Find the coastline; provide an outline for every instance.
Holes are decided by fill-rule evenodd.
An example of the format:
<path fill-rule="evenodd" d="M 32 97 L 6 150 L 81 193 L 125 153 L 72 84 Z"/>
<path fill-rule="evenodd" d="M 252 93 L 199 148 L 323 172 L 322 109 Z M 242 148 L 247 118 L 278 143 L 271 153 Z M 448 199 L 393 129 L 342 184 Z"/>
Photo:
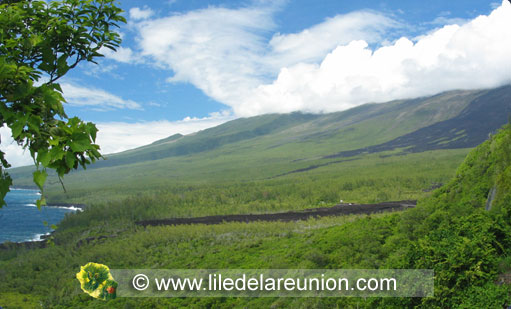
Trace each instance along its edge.
<path fill-rule="evenodd" d="M 19 242 L 11 242 L 7 241 L 7 242 L 0 243 L 0 250 L 21 249 L 19 248 L 32 249 L 44 248 L 47 246 L 46 239 L 41 239 L 43 240 L 38 240 Z M 45 236 L 47 235 L 42 235 Z"/>
<path fill-rule="evenodd" d="M 39 191 L 39 189 L 35 186 L 27 186 L 19 185 L 17 186 L 13 186 L 8 189 L 11 190 L 32 190 Z"/>
<path fill-rule="evenodd" d="M 14 242 L 8 241 L 0 243 L 0 250 L 4 250 L 24 248 L 27 249 L 41 248 L 45 248 L 47 244 L 46 245 L 46 240 L 52 237 L 55 230 L 51 230 L 53 231 L 43 234 L 35 234 L 36 237 L 32 239 L 18 242 Z M 51 205 L 47 205 L 42 207 L 51 207 L 72 209 L 76 211 L 82 212 L 86 208 L 86 204 L 64 203 L 54 203 Z"/>
<path fill-rule="evenodd" d="M 0 250 L 5 250 L 22 248 L 31 249 L 38 248 L 42 248 L 46 247 L 46 240 L 51 237 L 55 230 L 44 234 L 36 234 L 32 240 L 27 240 L 18 242 L 14 242 L 8 241 L 0 243 Z M 71 209 L 81 212 L 85 210 L 86 206 L 85 204 L 67 203 L 52 203 L 51 205 L 47 205 L 42 207 L 50 207 Z"/>
<path fill-rule="evenodd" d="M 54 230 L 50 231 L 50 232 L 42 234 L 34 234 L 32 239 L 28 240 L 20 241 L 6 241 L 0 243 L 0 250 L 19 249 L 19 248 L 32 249 L 43 248 L 47 246 L 47 240 L 52 237 L 52 234 L 56 231 Z M 73 203 L 49 203 L 42 207 L 59 208 L 63 208 L 71 210 L 75 212 L 81 212 L 85 210 L 87 205 L 83 204 Z M 15 186 L 8 188 L 12 191 L 23 190 L 28 190 L 39 191 L 38 189 L 33 187 L 27 186 Z M 35 204 L 32 206 L 36 207 Z"/>
<path fill-rule="evenodd" d="M 55 231 L 54 229 L 53 231 L 43 234 L 36 234 L 36 235 L 38 239 L 35 238 L 31 240 L 29 240 L 17 242 L 5 241 L 7 242 L 0 243 L 0 250 L 18 249 L 20 248 L 31 249 L 44 248 L 48 245 L 47 244 L 46 240 L 50 238 Z"/>
<path fill-rule="evenodd" d="M 58 203 L 46 203 L 48 204 L 44 206 L 47 207 L 58 207 L 72 209 L 76 210 L 79 209 L 82 211 L 85 210 L 86 206 L 85 204 L 73 203 L 60 203 L 56 202 Z M 27 186 L 20 185 L 16 186 L 13 186 L 8 189 L 13 191 L 20 190 L 31 190 L 38 191 L 40 195 L 40 191 L 37 187 L 31 186 Z"/>
<path fill-rule="evenodd" d="M 72 209 L 76 210 L 83 211 L 85 210 L 87 205 L 83 204 L 73 203 L 49 203 L 46 205 L 42 207 L 50 207 L 63 208 Z"/>

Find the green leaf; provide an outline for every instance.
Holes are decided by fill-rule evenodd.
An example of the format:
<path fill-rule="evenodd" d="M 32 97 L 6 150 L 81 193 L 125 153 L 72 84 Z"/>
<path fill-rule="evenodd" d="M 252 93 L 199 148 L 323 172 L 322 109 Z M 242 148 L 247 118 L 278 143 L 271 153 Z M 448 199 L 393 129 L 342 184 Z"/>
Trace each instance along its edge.
<path fill-rule="evenodd" d="M 49 164 L 51 160 L 51 156 L 49 152 L 41 150 L 42 151 L 39 151 L 37 159 L 44 167 L 47 167 Z"/>
<path fill-rule="evenodd" d="M 23 123 L 20 122 L 22 121 L 19 121 L 15 123 L 11 126 L 12 135 L 14 139 L 17 139 L 20 135 L 23 129 Z"/>
<path fill-rule="evenodd" d="M 38 134 L 40 133 L 39 126 L 41 122 L 41 118 L 37 116 L 33 116 L 28 119 L 28 128 L 32 130 Z"/>
<path fill-rule="evenodd" d="M 61 128 L 53 127 L 55 128 L 50 128 L 49 133 L 53 136 L 62 137 L 66 134 L 65 133 Z"/>
<path fill-rule="evenodd" d="M 42 198 L 36 201 L 36 205 L 39 210 L 41 210 L 41 207 L 45 205 L 46 205 L 46 201 L 44 197 L 40 197 Z M 47 225 L 47 224 L 48 223 L 44 224 Z"/>
<path fill-rule="evenodd" d="M 66 153 L 65 151 L 60 148 L 56 147 L 54 147 L 50 150 L 50 154 L 53 160 L 61 160 L 64 156 Z"/>
<path fill-rule="evenodd" d="M 93 141 L 97 140 L 96 139 L 97 132 L 98 130 L 94 124 L 89 122 L 90 123 L 86 123 L 85 129 L 87 133 L 91 136 L 92 140 Z"/>
<path fill-rule="evenodd" d="M 75 152 L 83 152 L 89 149 L 90 147 L 90 141 L 87 139 L 82 139 L 74 141 L 70 144 L 71 149 Z"/>
<path fill-rule="evenodd" d="M 41 190 L 43 190 L 44 184 L 48 175 L 46 171 L 45 170 L 39 171 L 41 170 L 36 170 L 33 174 L 33 180 L 39 188 Z"/>
<path fill-rule="evenodd" d="M 57 74 L 61 76 L 65 74 L 66 74 L 69 69 L 69 67 L 67 63 L 67 56 L 68 55 L 64 54 L 58 58 L 57 65 Z"/>
<path fill-rule="evenodd" d="M 74 167 L 76 160 L 74 154 L 71 152 L 67 152 L 65 158 L 66 166 L 70 169 L 72 169 Z"/>

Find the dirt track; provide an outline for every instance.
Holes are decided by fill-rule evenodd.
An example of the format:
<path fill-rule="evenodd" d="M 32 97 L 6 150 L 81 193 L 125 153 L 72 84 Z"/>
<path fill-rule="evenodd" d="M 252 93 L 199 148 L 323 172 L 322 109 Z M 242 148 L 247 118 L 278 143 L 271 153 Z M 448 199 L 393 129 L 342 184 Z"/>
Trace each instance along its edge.
<path fill-rule="evenodd" d="M 304 220 L 313 217 L 333 216 L 355 214 L 367 214 L 383 212 L 404 210 L 416 206 L 416 201 L 407 200 L 405 201 L 387 202 L 375 204 L 339 204 L 332 207 L 307 209 L 302 211 L 294 211 L 279 213 L 257 214 L 233 215 L 223 215 L 188 218 L 173 218 L 165 219 L 145 220 L 136 222 L 137 225 L 147 226 L 170 225 L 203 224 L 211 225 L 212 224 L 219 224 L 225 222 L 243 222 L 266 221 L 293 221 Z"/>
<path fill-rule="evenodd" d="M 137 225 L 147 226 L 170 225 L 203 224 L 211 225 L 212 224 L 219 224 L 225 222 L 240 222 L 269 221 L 294 221 L 305 220 L 312 217 L 334 216 L 354 214 L 367 214 L 394 211 L 399 211 L 414 207 L 417 201 L 408 200 L 403 201 L 389 202 L 374 204 L 341 204 L 331 207 L 307 209 L 300 211 L 294 211 L 279 213 L 256 214 L 212 216 L 189 218 L 177 218 L 153 220 L 147 220 L 136 222 Z M 23 248 L 30 249 L 43 248 L 47 246 L 46 240 L 16 243 L 0 243 L 0 250 L 5 250 L 17 248 Z M 117 235 L 102 236 L 87 238 L 76 243 L 78 247 L 86 243 L 107 238 L 116 237 Z M 78 207 L 74 203 L 73 206 Z"/>

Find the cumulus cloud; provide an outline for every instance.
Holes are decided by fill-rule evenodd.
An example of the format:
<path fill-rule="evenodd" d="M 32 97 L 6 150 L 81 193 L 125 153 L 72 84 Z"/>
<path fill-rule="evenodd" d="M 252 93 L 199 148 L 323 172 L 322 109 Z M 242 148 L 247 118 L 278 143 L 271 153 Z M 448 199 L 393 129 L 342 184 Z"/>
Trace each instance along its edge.
<path fill-rule="evenodd" d="M 120 46 L 122 47 L 118 47 L 116 51 L 112 51 L 112 50 L 105 47 L 102 47 L 99 51 L 99 53 L 104 55 L 106 58 L 114 60 L 123 63 L 137 63 L 141 61 L 136 57 L 136 56 L 132 49 L 128 47 L 124 47 Z"/>
<path fill-rule="evenodd" d="M 346 45 L 339 46 L 326 56 L 320 64 L 298 64 L 282 69 L 277 79 L 270 84 L 261 85 L 235 108 L 242 113 L 256 114 L 263 112 L 286 112 L 296 110 L 315 112 L 329 112 L 342 110 L 368 102 L 382 102 L 394 99 L 429 95 L 452 89 L 470 89 L 494 87 L 511 82 L 511 41 L 505 38 L 511 37 L 511 6 L 507 1 L 488 16 L 480 16 L 463 25 L 448 25 L 419 38 L 415 42 L 407 38 L 401 38 L 392 45 L 371 50 L 365 41 L 354 41 Z"/>
<path fill-rule="evenodd" d="M 326 54 L 338 45 L 349 42 L 355 38 L 362 38 L 369 42 L 375 42 L 381 39 L 385 29 L 396 26 L 396 22 L 381 14 L 373 12 L 358 12 L 332 17 L 321 24 L 295 34 L 274 34 L 271 38 L 267 38 L 275 27 L 272 16 L 277 8 L 257 6 L 248 8 L 232 9 L 213 7 L 178 15 L 141 22 L 136 26 L 139 32 L 139 42 L 142 55 L 161 67 L 170 69 L 174 74 L 167 81 L 174 82 L 188 82 L 196 86 L 209 96 L 232 107 L 240 115 L 248 114 L 237 108 L 243 99 L 254 89 L 263 83 L 271 80 L 282 66 L 293 65 L 300 62 L 321 60 Z"/>
<path fill-rule="evenodd" d="M 283 65 L 290 64 L 295 64 L 299 62 L 308 62 L 321 60 L 324 56 L 337 46 L 347 44 L 354 40 L 364 40 L 370 43 L 375 43 L 381 41 L 383 36 L 388 29 L 402 26 L 397 22 L 384 15 L 371 11 L 359 11 L 343 15 L 338 15 L 332 18 L 327 19 L 321 23 L 298 33 L 286 34 L 275 34 L 268 43 L 272 53 L 268 55 L 269 61 L 273 62 L 280 69 Z"/>
<path fill-rule="evenodd" d="M 68 83 L 62 83 L 61 86 L 66 100 L 69 104 L 77 106 L 87 106 L 99 111 L 103 111 L 115 109 L 127 109 L 142 110 L 142 106 L 138 103 L 128 99 L 124 99 L 100 89 L 83 87 Z"/>
<path fill-rule="evenodd" d="M 321 112 L 339 111 L 368 102 L 381 102 L 394 99 L 427 95 L 455 88 L 471 89 L 497 86 L 510 82 L 511 62 L 511 20 L 511 6 L 506 0 L 490 14 L 468 21 L 444 16 L 431 22 L 435 24 L 458 23 L 444 26 L 417 38 L 401 38 L 390 44 L 385 43 L 395 29 L 402 25 L 383 14 L 371 11 L 355 12 L 337 16 L 297 33 L 286 34 L 272 33 L 275 28 L 273 20 L 274 8 L 256 7 L 229 9 L 216 7 L 144 21 L 136 24 L 141 55 L 156 65 L 167 69 L 174 74 L 168 80 L 172 82 L 189 82 L 214 99 L 231 107 L 237 116 L 249 116 L 273 112 L 288 112 L 292 111 Z"/>
<path fill-rule="evenodd" d="M 33 164 L 33 161 L 30 155 L 30 151 L 26 151 L 15 142 L 12 138 L 12 134 L 11 129 L 4 125 L 3 127 L 0 127 L 0 135 L 1 137 L 0 150 L 5 153 L 5 158 L 11 165 L 13 167 L 23 166 Z"/>
<path fill-rule="evenodd" d="M 178 121 L 170 121 L 164 120 L 133 123 L 117 122 L 96 123 L 99 130 L 97 138 L 97 142 L 100 146 L 103 154 L 115 153 L 146 145 L 163 138 L 179 133 L 185 135 L 219 125 L 235 118 L 230 113 L 224 112 L 214 113 L 207 117 L 202 118 L 188 117 Z"/>
<path fill-rule="evenodd" d="M 136 20 L 141 20 L 146 19 L 152 16 L 154 13 L 151 9 L 146 6 L 144 6 L 144 8 L 135 7 L 130 9 L 129 11 L 129 15 L 131 19 Z"/>

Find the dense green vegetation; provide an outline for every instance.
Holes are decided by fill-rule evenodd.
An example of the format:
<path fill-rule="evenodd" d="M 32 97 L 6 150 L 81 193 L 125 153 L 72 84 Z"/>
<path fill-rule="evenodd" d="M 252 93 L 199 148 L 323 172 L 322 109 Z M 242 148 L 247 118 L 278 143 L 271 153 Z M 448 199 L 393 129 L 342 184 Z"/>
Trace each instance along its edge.
<path fill-rule="evenodd" d="M 359 308 L 392 307 L 497 308 L 511 303 L 511 290 L 508 284 L 496 285 L 499 275 L 511 272 L 511 174 L 511 129 L 509 125 L 473 151 L 466 148 L 406 153 L 403 148 L 339 158 L 327 156 L 338 152 L 378 144 L 456 116 L 481 92 L 461 92 L 455 91 L 428 98 L 362 106 L 345 112 L 325 115 L 270 115 L 238 120 L 189 136 L 176 135 L 141 148 L 110 156 L 107 160 L 91 169 L 72 173 L 65 180 L 67 193 L 63 192 L 58 181 L 50 176 L 46 194 L 49 201 L 84 203 L 89 206 L 84 212 L 68 216 L 62 221 L 52 240 L 54 245 L 43 249 L 20 249 L 0 250 L 0 305 L 57 307 L 140 308 L 193 306 L 198 307 L 346 307 Z M 81 265 L 93 261 L 115 268 L 430 268 L 436 270 L 435 297 L 407 299 L 393 298 L 282 298 L 117 299 L 107 302 L 97 301 L 82 293 L 74 276 Z M 361 216 L 332 217 L 287 223 L 277 222 L 229 223 L 212 226 L 196 225 L 141 228 L 134 222 L 145 219 L 231 214 L 277 212 L 335 205 L 341 199 L 347 202 L 369 203 L 393 200 L 419 199 L 418 207 L 404 212 Z M 18 185 L 30 184 L 31 170 L 23 168 L 11 171 Z M 434 192 L 428 190 L 440 183 L 446 184 Z"/>
<path fill-rule="evenodd" d="M 510 271 L 511 226 L 510 219 L 511 127 L 507 126 L 501 132 L 471 152 L 458 169 L 451 181 L 428 197 L 422 198 L 417 208 L 401 213 L 361 216 L 333 217 L 286 223 L 232 223 L 210 226 L 137 227 L 132 222 L 138 218 L 154 216 L 165 207 L 174 203 L 169 197 L 183 193 L 190 204 L 181 207 L 195 209 L 188 214 L 215 213 L 206 207 L 210 200 L 204 197 L 219 198 L 224 194 L 226 199 L 218 203 L 225 205 L 242 189 L 251 199 L 269 207 L 264 198 L 271 200 L 281 186 L 283 196 L 296 189 L 287 190 L 284 180 L 266 180 L 254 185 L 276 189 L 260 196 L 255 195 L 259 190 L 249 191 L 250 184 L 233 185 L 230 192 L 228 185 L 189 187 L 189 197 L 183 187 L 156 194 L 129 198 L 93 206 L 82 214 L 70 216 L 63 221 L 55 237 L 55 246 L 37 250 L 9 250 L 0 252 L 0 290 L 8 297 L 29 294 L 28 301 L 38 298 L 46 306 L 150 308 L 155 306 L 242 307 L 268 306 L 321 307 L 347 306 L 372 308 L 377 306 L 495 308 L 511 303 L 511 286 L 495 284 L 498 275 Z M 107 303 L 95 300 L 81 293 L 73 275 L 80 266 L 90 261 L 105 263 L 113 268 L 431 268 L 435 270 L 435 298 L 367 298 L 275 299 L 271 298 L 137 299 L 117 299 Z M 391 185 L 412 183 L 409 188 L 417 188 L 439 178 L 424 177 L 424 168 L 415 167 Z M 366 189 L 384 187 L 384 179 L 393 182 L 392 170 L 398 165 L 386 165 L 373 158 L 372 173 L 378 172 L 382 182 L 367 180 Z M 316 169 L 301 175 L 314 190 L 328 182 L 314 182 L 323 175 L 333 179 L 329 172 Z M 398 157 L 404 169 L 418 163 L 419 154 Z M 485 207 L 489 194 L 495 186 L 497 192 L 488 212 Z M 107 239 L 86 241 L 85 237 L 107 235 Z M 290 183 L 299 177 L 293 174 L 286 176 Z M 356 187 L 357 180 L 341 180 Z M 350 166 L 355 171 L 362 172 L 363 167 Z M 179 206 L 167 213 L 179 212 Z M 366 167 L 372 158 L 366 158 Z"/>
<path fill-rule="evenodd" d="M 145 177 L 130 170 L 115 170 L 121 175 L 118 182 L 106 184 L 111 175 L 91 172 L 96 181 L 89 181 L 87 174 L 81 176 L 81 186 L 78 178 L 66 182 L 66 186 L 71 187 L 65 195 L 60 188 L 47 194 L 50 201 L 69 201 L 89 204 L 102 204 L 106 201 L 118 201 L 114 204 L 121 208 L 126 196 L 131 196 L 144 201 L 136 212 L 140 218 L 155 216 L 191 216 L 271 211 L 299 209 L 336 204 L 341 199 L 348 202 L 370 203 L 391 200 L 416 199 L 424 195 L 423 190 L 430 188 L 433 183 L 446 182 L 469 150 L 463 149 L 458 150 L 436 151 L 401 156 L 381 157 L 377 155 L 371 155 L 355 160 L 328 165 L 302 173 L 294 173 L 266 180 L 260 176 L 280 168 L 272 164 L 268 167 L 250 169 L 232 165 L 229 170 L 227 161 L 220 165 L 220 160 L 200 161 L 195 168 L 188 166 L 173 169 L 183 177 L 166 179 L 164 168 L 161 168 L 162 173 Z M 257 180 L 248 180 L 248 176 Z"/>

